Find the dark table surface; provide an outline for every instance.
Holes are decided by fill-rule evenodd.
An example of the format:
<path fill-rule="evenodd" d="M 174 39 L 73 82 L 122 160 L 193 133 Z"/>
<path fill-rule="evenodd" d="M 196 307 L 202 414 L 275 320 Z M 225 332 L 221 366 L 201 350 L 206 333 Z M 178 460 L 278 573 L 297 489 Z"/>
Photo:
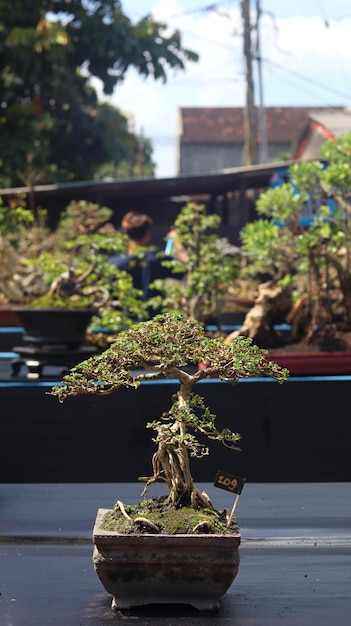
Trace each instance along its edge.
<path fill-rule="evenodd" d="M 126 502 L 135 502 L 140 498 L 141 486 L 137 484 L 104 484 L 0 484 L 0 626 L 100 626 L 131 623 L 143 626 L 231 625 L 240 626 L 338 626 L 351 624 L 351 483 L 330 483 L 246 484 L 237 506 L 237 516 L 242 535 L 241 562 L 238 576 L 222 600 L 220 609 L 214 613 L 201 613 L 188 606 L 153 606 L 116 613 L 110 609 L 110 599 L 93 571 L 91 535 L 96 512 L 99 507 L 110 508 L 118 498 Z M 231 508 L 234 496 L 207 484 L 200 486 L 208 492 L 217 508 Z M 161 488 L 155 486 L 150 494 L 159 493 Z"/>

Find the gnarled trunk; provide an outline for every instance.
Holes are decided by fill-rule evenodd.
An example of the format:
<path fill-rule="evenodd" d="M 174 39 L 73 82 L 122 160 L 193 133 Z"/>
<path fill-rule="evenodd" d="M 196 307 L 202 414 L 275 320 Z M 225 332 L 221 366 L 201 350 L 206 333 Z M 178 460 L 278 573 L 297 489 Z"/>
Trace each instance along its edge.
<path fill-rule="evenodd" d="M 195 508 L 208 507 L 213 507 L 206 493 L 199 492 L 196 488 L 191 474 L 188 451 L 185 443 L 179 443 L 179 436 L 184 437 L 187 432 L 186 422 L 176 420 L 171 426 L 167 424 L 161 426 L 158 430 L 156 441 L 158 447 L 152 459 L 153 471 L 153 476 L 146 479 L 146 485 L 143 492 L 144 494 L 149 485 L 163 478 L 167 483 L 172 504 L 176 506 L 191 506 Z M 178 392 L 179 407 L 185 407 L 190 400 L 192 390 L 195 380 L 193 376 L 176 368 L 172 368 L 170 375 L 175 376 L 180 380 L 180 388 Z"/>

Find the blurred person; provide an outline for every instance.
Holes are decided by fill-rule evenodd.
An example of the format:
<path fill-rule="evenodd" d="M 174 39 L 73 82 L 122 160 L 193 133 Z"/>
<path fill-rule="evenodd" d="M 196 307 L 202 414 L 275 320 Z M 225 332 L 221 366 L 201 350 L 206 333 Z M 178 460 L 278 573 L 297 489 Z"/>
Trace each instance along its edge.
<path fill-rule="evenodd" d="M 130 211 L 124 215 L 121 224 L 121 229 L 123 233 L 127 234 L 130 242 L 128 250 L 131 253 L 138 248 L 145 247 L 150 243 L 151 237 L 151 227 L 154 221 L 148 215 Z"/>
<path fill-rule="evenodd" d="M 121 231 L 127 235 L 129 239 L 129 245 L 126 255 L 118 255 L 110 257 L 110 263 L 122 270 L 126 271 L 132 275 L 134 287 L 142 291 L 144 302 L 158 293 L 154 290 L 150 289 L 150 285 L 155 279 L 174 278 L 181 278 L 182 275 L 174 274 L 170 268 L 167 268 L 162 265 L 163 260 L 173 258 L 168 255 L 160 256 L 160 250 L 154 246 L 150 247 L 151 235 L 151 230 L 153 221 L 148 215 L 130 211 L 124 215 L 121 224 Z M 159 312 L 152 309 L 149 312 L 150 318 Z"/>

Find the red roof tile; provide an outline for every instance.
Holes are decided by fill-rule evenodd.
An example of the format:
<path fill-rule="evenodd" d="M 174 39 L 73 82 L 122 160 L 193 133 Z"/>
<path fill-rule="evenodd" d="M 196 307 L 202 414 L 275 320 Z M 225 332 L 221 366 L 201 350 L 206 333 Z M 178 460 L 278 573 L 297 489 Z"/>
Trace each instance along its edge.
<path fill-rule="evenodd" d="M 182 128 L 182 134 L 180 140 L 182 144 L 195 143 L 244 143 L 244 121 L 243 108 L 201 108 L 186 108 L 180 108 Z M 265 108 L 268 143 L 291 143 L 297 141 L 301 132 L 308 122 L 308 114 L 313 113 L 344 111 L 346 107 L 269 107 Z"/>

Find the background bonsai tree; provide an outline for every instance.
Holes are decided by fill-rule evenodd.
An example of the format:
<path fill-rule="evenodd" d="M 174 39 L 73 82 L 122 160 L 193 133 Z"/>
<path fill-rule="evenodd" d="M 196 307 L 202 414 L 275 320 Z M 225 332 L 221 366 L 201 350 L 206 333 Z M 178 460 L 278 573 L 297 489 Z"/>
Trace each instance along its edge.
<path fill-rule="evenodd" d="M 65 242 L 58 248 L 52 252 L 43 253 L 38 259 L 27 259 L 26 263 L 32 268 L 32 276 L 39 278 L 38 284 L 32 283 L 30 307 L 39 308 L 93 308 L 95 313 L 91 323 L 91 328 L 99 326 L 110 332 L 115 333 L 128 326 L 137 320 L 146 316 L 145 304 L 142 299 L 142 292 L 134 288 L 132 278 L 127 272 L 119 269 L 110 264 L 108 259 L 111 252 L 119 253 L 125 251 L 126 242 L 120 233 L 112 233 L 106 234 L 97 233 L 89 235 L 85 234 Z"/>
<path fill-rule="evenodd" d="M 151 301 L 155 308 L 164 312 L 178 310 L 187 317 L 203 323 L 210 319 L 217 318 L 219 310 L 223 305 L 222 301 L 227 295 L 229 286 L 233 283 L 238 276 L 239 272 L 238 260 L 235 255 L 237 249 L 230 245 L 226 239 L 220 238 L 216 232 L 220 224 L 220 216 L 216 214 L 207 214 L 205 205 L 189 202 L 182 209 L 176 219 L 174 225 L 175 240 L 174 247 L 174 259 L 163 262 L 167 267 L 171 267 L 175 274 L 181 275 L 186 270 L 182 280 L 162 279 L 154 282 L 155 288 L 161 293 Z"/>
<path fill-rule="evenodd" d="M 128 273 L 109 264 L 109 254 L 126 253 L 129 238 L 114 229 L 110 221 L 112 214 L 111 209 L 84 201 L 72 201 L 63 213 L 55 230 L 51 232 L 46 223 L 46 210 L 37 210 L 36 215 L 19 204 L 12 207 L 0 206 L 0 251 L 2 262 L 0 273 L 0 284 L 2 300 L 14 304 L 24 304 L 36 308 L 93 308 L 95 312 L 90 328 L 100 326 L 113 334 L 147 315 L 141 292 L 133 287 L 132 279 Z"/>
<path fill-rule="evenodd" d="M 268 190 L 260 196 L 257 202 L 257 211 L 263 218 L 246 225 L 241 231 L 242 251 L 248 260 L 243 273 L 253 277 L 260 273 L 268 273 L 273 281 L 290 299 L 290 310 L 287 314 L 286 321 L 291 321 L 294 339 L 310 341 L 317 331 L 319 336 L 331 334 L 336 329 L 351 330 L 351 133 L 336 139 L 327 141 L 321 148 L 321 161 L 294 164 L 289 170 L 290 182 Z M 312 220 L 306 219 L 312 212 Z"/>
<path fill-rule="evenodd" d="M 120 333 L 114 343 L 104 353 L 86 360 L 77 365 L 63 379 L 62 385 L 54 387 L 50 393 L 62 401 L 71 396 L 82 394 L 104 395 L 117 391 L 121 386 L 137 388 L 142 381 L 172 378 L 179 380 L 179 391 L 173 396 L 170 408 L 163 413 L 160 419 L 148 423 L 147 428 L 155 429 L 157 449 L 152 460 L 153 474 L 149 477 L 139 479 L 146 482 L 144 493 L 150 484 L 162 479 L 166 481 L 169 491 L 169 500 L 175 508 L 188 505 L 197 508 L 212 506 L 206 494 L 200 493 L 195 486 L 190 471 L 189 456 L 201 457 L 209 452 L 196 436 L 201 433 L 211 440 L 216 440 L 235 450 L 240 436 L 230 429 L 219 430 L 216 426 L 216 417 L 205 404 L 203 398 L 193 392 L 194 385 L 207 376 L 215 375 L 228 382 L 237 383 L 240 377 L 270 376 L 281 382 L 287 378 L 288 372 L 265 358 L 265 351 L 253 345 L 248 338 L 240 337 L 229 345 L 224 344 L 224 338 L 210 338 L 205 335 L 203 327 L 196 321 L 188 319 L 180 314 L 161 314 L 148 321 L 141 322 Z M 206 371 L 196 369 L 192 374 L 186 369 L 189 364 L 195 364 L 207 360 L 210 364 Z"/>
<path fill-rule="evenodd" d="M 16 198 L 7 207 L 0 197 L 0 304 L 15 303 L 20 303 L 26 300 L 28 273 L 22 262 L 25 257 L 38 257 L 41 253 L 49 250 L 53 244 L 54 236 L 46 226 L 46 210 L 38 209 L 35 217 L 29 209 L 25 208 L 23 198 Z"/>

